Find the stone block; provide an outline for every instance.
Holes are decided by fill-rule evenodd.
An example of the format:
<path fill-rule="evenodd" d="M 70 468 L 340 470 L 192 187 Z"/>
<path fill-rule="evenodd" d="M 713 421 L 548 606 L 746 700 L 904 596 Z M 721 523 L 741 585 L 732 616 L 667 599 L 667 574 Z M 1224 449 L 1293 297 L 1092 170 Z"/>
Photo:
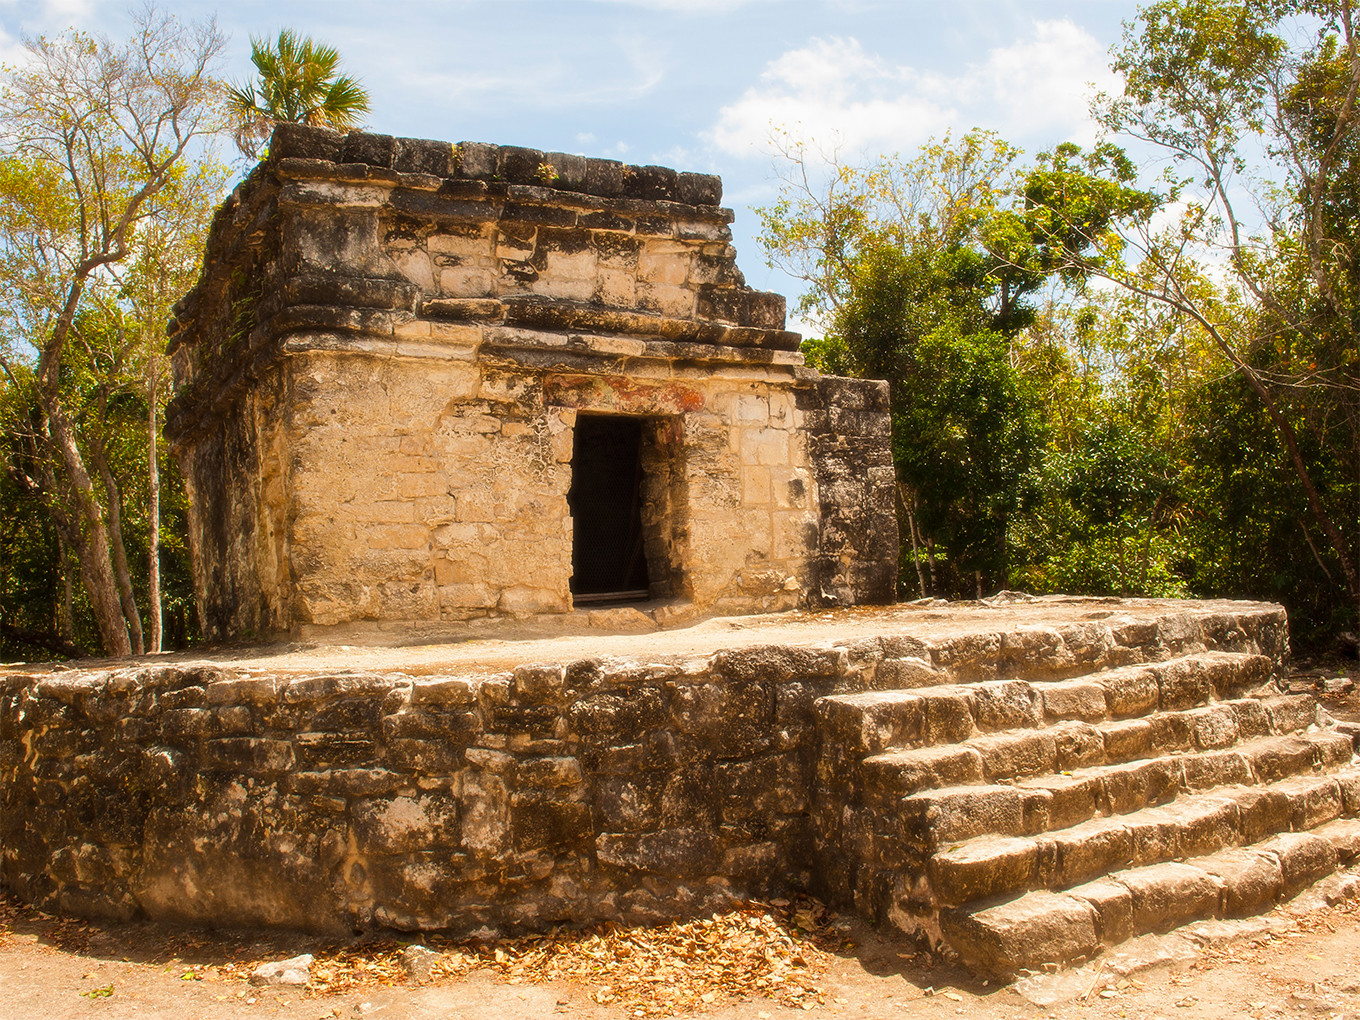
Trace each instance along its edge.
<path fill-rule="evenodd" d="M 596 857 L 602 865 L 679 878 L 707 876 L 716 872 L 722 859 L 721 841 L 711 833 L 689 828 L 672 828 L 650 833 L 636 834 L 603 833 L 596 838 Z"/>
<path fill-rule="evenodd" d="M 1134 935 L 1132 894 L 1123 884 L 1107 878 L 1102 878 L 1068 889 L 1068 894 L 1089 903 L 1096 913 L 1098 936 L 1106 946 L 1119 945 Z"/>
<path fill-rule="evenodd" d="M 469 706 L 476 703 L 476 682 L 463 678 L 421 678 L 415 679 L 412 688 L 412 702 L 418 705 L 438 705 Z"/>
<path fill-rule="evenodd" d="M 1099 683 L 1089 680 L 1072 680 L 1036 685 L 1035 689 L 1041 694 L 1045 716 L 1051 722 L 1066 720 L 1099 721 L 1105 719 L 1107 710 L 1105 690 Z"/>
<path fill-rule="evenodd" d="M 1054 829 L 1067 827 L 1089 819 L 1096 814 L 1103 796 L 1103 788 L 1098 776 L 1089 774 L 1073 775 L 1060 774 L 1020 781 L 1016 786 L 1022 790 L 1045 790 L 1049 795 L 1048 806 L 1049 826 Z"/>
<path fill-rule="evenodd" d="M 894 802 L 899 797 L 933 787 L 983 783 L 983 756 L 974 748 L 967 745 L 941 745 L 924 748 L 890 752 L 866 758 L 861 766 L 866 793 L 884 803 Z"/>
<path fill-rule="evenodd" d="M 1181 822 L 1166 807 L 1144 809 L 1122 817 L 1121 820 L 1132 836 L 1133 842 L 1133 862 L 1138 865 L 1154 864 L 1181 856 L 1180 848 Z"/>
<path fill-rule="evenodd" d="M 1343 732 L 1325 730 L 1302 733 L 1302 738 L 1314 747 L 1314 766 L 1323 769 L 1331 769 L 1350 763 L 1354 756 L 1354 747 L 1351 737 Z"/>
<path fill-rule="evenodd" d="M 592 782 L 595 808 L 600 828 L 607 831 L 629 833 L 660 826 L 660 802 L 664 785 L 664 774 L 643 773 L 621 776 L 601 776 Z"/>
<path fill-rule="evenodd" d="M 827 741 L 863 754 L 873 754 L 890 747 L 917 743 L 922 739 L 925 723 L 925 701 L 914 693 L 898 690 L 828 697 L 818 702 L 816 708 Z"/>
<path fill-rule="evenodd" d="M 746 881 L 766 882 L 774 875 L 788 874 L 790 869 L 786 853 L 779 843 L 767 841 L 728 848 L 723 855 L 721 868 L 722 874 Z"/>
<path fill-rule="evenodd" d="M 1123 762 L 1147 757 L 1153 749 L 1153 732 L 1151 723 L 1145 719 L 1129 719 L 1105 724 L 1099 727 L 1103 739 L 1105 759 L 1111 762 Z"/>
<path fill-rule="evenodd" d="M 1273 786 L 1285 799 L 1290 811 L 1291 827 L 1298 832 L 1312 829 L 1339 816 L 1343 808 L 1341 789 L 1336 780 L 1328 776 L 1300 776 L 1286 779 Z"/>
<path fill-rule="evenodd" d="M 1211 707 L 1198 709 L 1187 713 L 1191 723 L 1194 743 L 1199 750 L 1208 750 L 1221 749 L 1233 746 L 1239 740 L 1239 729 L 1237 723 L 1237 714 L 1230 705 L 1216 705 Z"/>
<path fill-rule="evenodd" d="M 883 689 L 910 689 L 938 685 L 945 679 L 945 675 L 924 659 L 912 657 L 886 658 L 877 664 L 874 675 L 874 686 Z"/>
<path fill-rule="evenodd" d="M 1156 669 L 1160 695 L 1160 704 L 1163 710 L 1171 711 L 1191 708 L 1206 703 L 1212 696 L 1213 692 L 1209 677 L 1194 659 L 1184 659 L 1161 664 Z"/>
<path fill-rule="evenodd" d="M 1035 969 L 1049 962 L 1067 963 L 1090 957 L 1098 951 L 1100 944 L 1096 930 L 1096 912 L 1088 902 L 1075 896 L 1036 891 L 1009 902 L 981 910 L 953 909 L 940 912 L 941 932 L 971 971 L 994 979 L 1009 980 L 1022 970 Z"/>
<path fill-rule="evenodd" d="M 1117 873 L 1111 877 L 1130 890 L 1132 902 L 1132 927 L 1137 934 L 1164 932 L 1190 921 L 1215 917 L 1218 911 L 1220 898 L 1220 879 L 1198 868 L 1184 864 L 1169 862 Z"/>
<path fill-rule="evenodd" d="M 721 178 L 716 175 L 683 172 L 677 175 L 676 186 L 676 199 L 687 204 L 699 206 L 717 206 L 721 204 L 722 188 Z"/>
<path fill-rule="evenodd" d="M 1183 755 L 1180 759 L 1186 787 L 1191 790 L 1201 790 L 1233 784 L 1247 784 L 1252 782 L 1251 766 L 1245 756 L 1235 751 L 1215 751 Z"/>
<path fill-rule="evenodd" d="M 312 704 L 332 698 L 381 696 L 391 690 L 395 682 L 390 676 L 355 672 L 296 678 L 287 682 L 280 691 L 282 701 L 288 704 Z"/>
<path fill-rule="evenodd" d="M 1116 719 L 1141 716 L 1156 709 L 1159 702 L 1160 692 L 1156 674 L 1149 667 L 1123 667 L 1098 676 L 1099 681 L 1104 689 L 1109 716 Z"/>
<path fill-rule="evenodd" d="M 446 794 L 431 792 L 412 796 L 400 796 L 363 799 L 355 803 L 350 814 L 360 852 L 383 854 L 445 849 L 451 851 L 459 846 L 460 838 L 458 802 Z"/>
<path fill-rule="evenodd" d="M 1337 849 L 1328 839 L 1313 833 L 1284 832 L 1258 843 L 1255 849 L 1272 855 L 1279 860 L 1283 875 L 1283 897 L 1292 897 L 1310 885 L 1335 871 L 1339 862 Z"/>
<path fill-rule="evenodd" d="M 451 177 L 454 169 L 454 146 L 447 142 L 421 139 L 397 138 L 392 166 L 396 171 L 406 173 L 426 174 L 436 177 Z"/>
<path fill-rule="evenodd" d="M 1236 802 L 1227 796 L 1213 795 L 1178 800 L 1161 809 L 1177 822 L 1179 828 L 1177 849 L 1180 856 L 1194 856 L 1211 854 L 1238 841 L 1239 822 Z"/>
<path fill-rule="evenodd" d="M 1153 759 L 1112 766 L 1103 770 L 1101 774 L 1107 803 L 1114 814 L 1122 814 L 1174 799 L 1182 778 L 1178 759 Z"/>
<path fill-rule="evenodd" d="M 946 904 L 958 904 L 1010 894 L 1028 889 L 1035 876 L 1037 846 L 1033 840 L 1008 837 L 980 837 L 935 854 L 930 858 L 928 869 L 932 889 L 939 902 Z"/>
<path fill-rule="evenodd" d="M 1318 716 L 1318 706 L 1316 701 L 1311 695 L 1302 694 L 1298 695 L 1281 695 L 1260 700 L 1270 719 L 1272 732 L 1281 734 L 1299 731 L 1316 724 Z"/>
<path fill-rule="evenodd" d="M 1236 803 L 1238 811 L 1238 824 L 1241 841 L 1245 843 L 1255 843 L 1272 834 L 1289 828 L 1292 818 L 1292 812 L 1288 801 L 1282 792 L 1272 788 L 1246 787 L 1222 791 L 1224 796 L 1230 798 Z"/>
<path fill-rule="evenodd" d="M 243 703 L 266 705 L 277 702 L 281 681 L 275 677 L 259 677 L 257 678 L 228 678 L 217 681 L 207 686 L 205 690 L 205 701 L 211 705 L 231 705 Z"/>
<path fill-rule="evenodd" d="M 1360 819 L 1350 818 L 1341 818 L 1323 825 L 1313 833 L 1330 841 L 1338 854 L 1338 863 L 1343 866 L 1351 866 L 1360 856 Z"/>
<path fill-rule="evenodd" d="M 259 773 L 267 775 L 285 773 L 293 768 L 295 758 L 292 744 L 283 740 L 240 736 L 208 740 L 204 742 L 201 762 L 203 768 L 229 770 L 248 774 Z"/>
<path fill-rule="evenodd" d="M 1055 743 L 1056 764 L 1059 771 L 1069 772 L 1081 768 L 1103 764 L 1105 760 L 1104 740 L 1101 731 L 1092 725 L 1084 723 L 1063 723 L 1051 728 Z"/>
<path fill-rule="evenodd" d="M 976 727 L 984 732 L 1042 726 L 1044 719 L 1043 703 L 1029 684 L 1018 680 L 987 681 L 969 686 L 972 711 Z"/>
<path fill-rule="evenodd" d="M 512 796 L 510 814 L 511 844 L 517 853 L 526 853 L 547 850 L 558 852 L 575 849 L 585 853 L 593 834 L 593 824 L 590 806 L 584 802 L 560 796 L 558 790 L 532 790 L 518 792 Z"/>
<path fill-rule="evenodd" d="M 970 746 L 981 756 L 984 775 L 988 781 L 1049 774 L 1057 770 L 1057 755 L 1055 737 L 1047 730 L 1024 730 L 1016 732 L 991 734 L 971 739 Z"/>
<path fill-rule="evenodd" d="M 338 162 L 345 136 L 331 129 L 295 123 L 282 122 L 275 125 L 268 146 L 271 161 L 296 158 L 322 160 L 332 162 Z"/>
<path fill-rule="evenodd" d="M 967 739 L 975 730 L 973 714 L 974 698 L 972 690 L 966 686 L 944 686 L 933 688 L 922 689 L 915 692 L 923 706 L 923 718 L 920 739 L 927 744 L 953 743 Z"/>
<path fill-rule="evenodd" d="M 1240 750 L 1250 758 L 1253 770 L 1259 782 L 1267 783 L 1291 776 L 1311 772 L 1315 758 L 1314 745 L 1298 737 L 1266 737 L 1242 746 Z"/>
<path fill-rule="evenodd" d="M 1283 893 L 1284 879 L 1279 860 L 1274 855 L 1253 849 L 1226 849 L 1212 855 L 1195 859 L 1193 865 L 1219 880 L 1222 891 L 1220 912 L 1223 917 L 1234 918 L 1253 916 L 1267 911 L 1273 907 Z"/>
<path fill-rule="evenodd" d="M 1060 887 L 1069 887 L 1095 878 L 1132 863 L 1134 859 L 1134 846 L 1132 834 L 1121 819 L 1097 818 L 1048 834 L 1041 839 L 1048 849 L 1043 853 L 1052 860 L 1052 881 Z"/>
<path fill-rule="evenodd" d="M 361 163 L 376 167 L 391 168 L 396 151 L 396 139 L 392 136 L 356 131 L 352 131 L 343 138 L 339 160 L 344 163 Z"/>
<path fill-rule="evenodd" d="M 911 844 L 927 849 L 984 835 L 1018 836 L 1024 833 L 1024 825 L 1021 794 L 1015 788 L 1004 786 L 963 786 L 926 791 L 906 797 L 900 802 L 897 820 L 903 838 Z"/>
<path fill-rule="evenodd" d="M 1353 768 L 1348 768 L 1337 772 L 1333 777 L 1338 783 L 1343 801 L 1344 813 L 1348 815 L 1360 814 L 1360 772 Z"/>
<path fill-rule="evenodd" d="M 565 690 L 565 668 L 560 664 L 528 664 L 515 667 L 513 671 L 512 691 L 514 697 L 528 703 L 538 703 L 555 701 L 561 698 Z"/>
<path fill-rule="evenodd" d="M 553 788 L 580 784 L 584 778 L 580 763 L 576 758 L 567 756 L 547 756 L 536 758 L 530 758 L 519 761 L 516 768 L 517 782 L 524 786 Z"/>
<path fill-rule="evenodd" d="M 1247 698 L 1224 703 L 1231 706 L 1236 716 L 1240 739 L 1245 740 L 1265 735 L 1270 732 L 1270 717 L 1260 700 Z"/>
<path fill-rule="evenodd" d="M 1152 747 L 1159 753 L 1195 749 L 1194 739 L 1193 720 L 1190 712 L 1158 712 L 1146 718 L 1152 729 Z"/>

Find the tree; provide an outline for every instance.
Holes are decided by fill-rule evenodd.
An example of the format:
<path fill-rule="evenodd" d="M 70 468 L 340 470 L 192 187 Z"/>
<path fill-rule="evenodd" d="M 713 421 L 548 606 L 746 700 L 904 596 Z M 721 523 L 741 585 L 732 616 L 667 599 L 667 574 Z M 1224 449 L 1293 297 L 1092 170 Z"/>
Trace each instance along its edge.
<path fill-rule="evenodd" d="M 762 211 L 764 245 L 771 261 L 808 284 L 799 309 L 824 324 L 827 334 L 804 347 L 808 358 L 823 370 L 888 379 L 892 394 L 899 495 L 921 591 L 980 592 L 984 578 L 1004 586 L 1008 570 L 1007 530 L 1028 493 L 1044 445 L 1037 395 L 1016 370 L 1016 339 L 1035 319 L 1038 299 L 1055 280 L 1080 281 L 1076 252 L 1099 258 L 1087 233 L 1053 230 L 1052 217 L 1060 213 L 1100 232 L 1118 219 L 1149 215 L 1154 197 L 1130 187 L 1135 170 L 1119 150 L 1105 145 L 1087 153 L 1065 145 L 1027 171 L 1020 166 L 1020 151 L 989 132 L 974 130 L 960 138 L 926 145 L 915 159 L 884 158 L 863 169 L 831 159 L 821 180 L 805 147 L 784 146 L 784 190 L 778 203 Z M 1038 179 L 1054 194 L 1053 208 L 1036 206 L 1025 197 L 1024 185 Z"/>
<path fill-rule="evenodd" d="M 1360 323 L 1355 248 L 1360 171 L 1356 114 L 1360 75 L 1356 14 L 1348 0 L 1161 0 L 1141 9 L 1113 63 L 1126 82 L 1122 95 L 1104 98 L 1098 112 L 1108 128 L 1161 148 L 1171 159 L 1162 194 L 1170 221 L 1145 220 L 1121 234 L 1126 258 L 1094 266 L 1080 256 L 1069 260 L 1073 268 L 1103 274 L 1142 300 L 1161 304 L 1192 322 L 1256 401 L 1270 426 L 1307 509 L 1308 541 L 1323 550 L 1354 611 L 1360 612 L 1360 383 L 1356 328 Z M 1058 213 L 1051 224 L 1090 236 L 1080 224 Z"/>
<path fill-rule="evenodd" d="M 236 139 L 242 153 L 254 158 L 277 122 L 293 122 L 344 130 L 358 126 L 360 119 L 370 108 L 368 93 L 357 79 L 338 73 L 340 58 L 337 50 L 284 28 L 272 46 L 268 40 L 252 37 L 252 61 L 258 72 L 257 81 L 230 87 L 228 92 L 231 109 L 237 121 Z"/>
<path fill-rule="evenodd" d="M 108 461 L 107 403 L 118 387 L 113 382 L 147 347 L 148 328 L 119 332 L 118 316 L 132 306 L 125 267 L 146 269 L 187 206 L 201 208 L 214 176 L 185 170 L 196 146 L 221 127 L 212 72 L 225 41 L 212 22 L 188 26 L 149 6 L 136 14 L 132 37 L 120 43 L 78 32 L 24 41 L 29 58 L 0 81 L 0 116 L 8 129 L 0 160 L 0 365 L 18 410 L 9 417 L 6 468 L 13 483 L 43 502 L 63 547 L 76 559 L 103 649 L 112 655 L 143 651 L 145 644 L 126 551 L 117 476 Z M 151 302 L 142 311 L 160 315 L 164 303 Z"/>

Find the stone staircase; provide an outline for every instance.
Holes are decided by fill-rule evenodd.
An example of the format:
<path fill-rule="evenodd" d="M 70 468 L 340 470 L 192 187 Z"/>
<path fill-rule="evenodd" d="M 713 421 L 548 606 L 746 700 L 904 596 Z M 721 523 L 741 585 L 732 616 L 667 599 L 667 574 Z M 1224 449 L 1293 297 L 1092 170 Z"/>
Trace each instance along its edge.
<path fill-rule="evenodd" d="M 1264 655 L 1213 651 L 1054 681 L 1012 679 L 831 695 L 817 702 L 822 738 L 813 820 L 829 897 L 854 904 L 861 913 L 949 946 L 973 972 L 1002 981 L 1027 971 L 1081 963 L 1130 938 L 1204 919 L 1258 915 L 1360 855 L 1360 772 L 1348 727 L 1337 727 L 1308 695 L 1281 695 L 1270 681 L 1276 663 Z"/>

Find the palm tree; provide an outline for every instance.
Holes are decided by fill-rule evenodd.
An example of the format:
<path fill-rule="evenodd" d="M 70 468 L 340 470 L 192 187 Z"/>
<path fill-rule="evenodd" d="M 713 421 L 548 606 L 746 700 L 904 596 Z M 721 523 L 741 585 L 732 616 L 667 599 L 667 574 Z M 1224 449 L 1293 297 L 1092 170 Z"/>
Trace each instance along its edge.
<path fill-rule="evenodd" d="M 252 35 L 252 61 L 258 72 L 258 80 L 228 89 L 229 104 L 236 121 L 236 141 L 242 152 L 249 157 L 255 156 L 277 122 L 293 122 L 344 130 L 357 126 L 360 118 L 370 107 L 368 92 L 354 77 L 337 74 L 340 58 L 336 49 L 283 28 L 279 33 L 276 45 Z"/>

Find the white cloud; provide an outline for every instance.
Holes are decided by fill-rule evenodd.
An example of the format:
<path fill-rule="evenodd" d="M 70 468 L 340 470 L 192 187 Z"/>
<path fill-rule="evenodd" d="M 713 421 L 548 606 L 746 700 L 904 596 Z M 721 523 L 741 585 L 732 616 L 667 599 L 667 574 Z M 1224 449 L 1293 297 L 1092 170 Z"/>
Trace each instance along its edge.
<path fill-rule="evenodd" d="M 1084 30 L 1068 20 L 1036 22 L 1033 38 L 991 51 L 985 64 L 963 76 L 956 84 L 970 89 L 981 105 L 995 109 L 991 125 L 1017 135 L 1046 135 L 1057 141 L 1072 140 L 1089 144 L 1095 136 L 1095 126 L 1088 114 L 1092 90 L 1116 91 L 1119 81 L 1108 68 L 1105 47 Z"/>
<path fill-rule="evenodd" d="M 825 145 L 859 148 L 885 144 L 902 145 L 904 140 L 920 141 L 948 127 L 956 113 L 930 95 L 938 90 L 909 68 L 896 66 L 865 52 L 858 39 L 814 39 L 808 46 L 786 52 L 767 66 L 758 85 L 749 88 L 740 99 L 720 111 L 718 122 L 709 133 L 709 140 L 723 151 L 741 156 L 765 151 L 773 124 L 787 129 L 799 137 L 816 139 Z"/>
<path fill-rule="evenodd" d="M 795 138 L 815 140 L 823 148 L 906 151 L 949 129 L 966 130 L 974 126 L 994 128 L 1010 141 L 1034 137 L 1045 145 L 1068 139 L 1088 142 L 1096 132 L 1086 110 L 1090 81 L 1109 90 L 1115 81 L 1105 66 L 1103 48 L 1092 36 L 1068 20 L 1036 22 L 1032 36 L 990 51 L 984 60 L 950 75 L 923 72 L 866 51 L 858 39 L 814 39 L 805 46 L 786 52 L 767 65 L 758 83 L 722 110 L 706 138 L 719 149 L 734 155 L 767 154 L 772 128 L 788 130 Z"/>

